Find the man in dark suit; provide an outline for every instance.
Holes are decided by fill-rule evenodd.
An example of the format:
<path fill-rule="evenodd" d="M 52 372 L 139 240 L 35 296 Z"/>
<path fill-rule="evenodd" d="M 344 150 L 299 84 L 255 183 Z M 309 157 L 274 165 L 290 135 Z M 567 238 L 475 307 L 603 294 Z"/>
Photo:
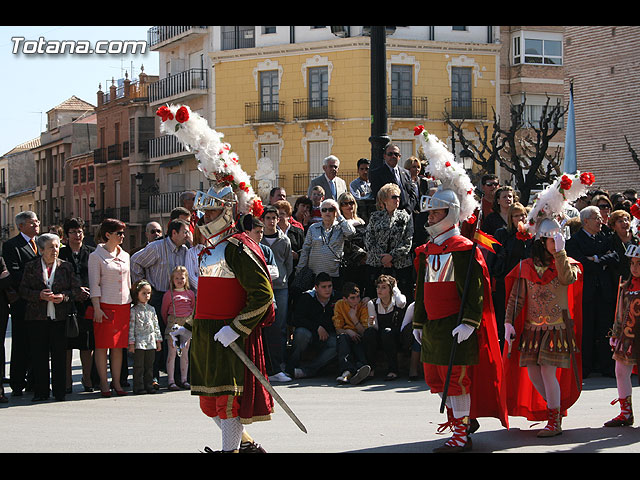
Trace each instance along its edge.
<path fill-rule="evenodd" d="M 40 232 L 40 223 L 35 213 L 31 211 L 23 211 L 16 215 L 15 224 L 19 231 L 17 235 L 5 242 L 2 247 L 2 254 L 9 272 L 12 287 L 17 293 L 19 289 L 25 264 L 39 256 L 35 242 L 35 238 Z M 12 391 L 12 396 L 20 396 L 27 385 L 27 373 L 29 369 L 29 344 L 24 322 L 26 303 L 25 299 L 20 299 L 10 305 L 12 344 L 10 362 L 10 384 Z"/>
<path fill-rule="evenodd" d="M 393 183 L 399 186 L 401 191 L 400 208 L 405 209 L 408 213 L 413 214 L 418 205 L 419 200 L 415 191 L 412 186 L 410 172 L 398 164 L 401 156 L 399 147 L 391 143 L 385 147 L 383 155 L 383 164 L 375 169 L 371 170 L 369 176 L 371 184 L 372 196 L 375 199 L 381 187 L 389 183 Z"/>
<path fill-rule="evenodd" d="M 584 273 L 583 300 L 583 324 L 582 349 L 583 377 L 586 378 L 591 373 L 596 372 L 608 376 L 614 377 L 614 365 L 607 335 L 613 323 L 614 318 L 617 287 L 612 283 L 612 279 L 607 268 L 615 266 L 620 261 L 618 255 L 612 247 L 611 237 L 601 231 L 603 220 L 597 207 L 591 206 L 580 210 L 580 216 L 582 228 L 566 242 L 567 255 L 582 263 Z"/>
<path fill-rule="evenodd" d="M 335 155 L 330 155 L 323 160 L 323 167 L 324 174 L 312 179 L 309 186 L 307 196 L 311 198 L 311 191 L 316 186 L 320 186 L 325 190 L 324 199 L 332 199 L 337 201 L 341 194 L 348 191 L 346 183 L 343 179 L 337 176 L 338 170 L 340 165 L 340 161 Z"/>

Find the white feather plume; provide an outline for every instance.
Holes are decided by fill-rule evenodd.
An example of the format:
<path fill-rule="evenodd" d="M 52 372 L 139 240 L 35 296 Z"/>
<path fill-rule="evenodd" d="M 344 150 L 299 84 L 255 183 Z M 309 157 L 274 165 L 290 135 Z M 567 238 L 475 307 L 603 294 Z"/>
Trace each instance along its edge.
<path fill-rule="evenodd" d="M 525 227 L 530 234 L 535 235 L 535 231 L 542 220 L 546 218 L 552 218 L 557 220 L 564 217 L 564 211 L 567 204 L 576 200 L 587 193 L 589 187 L 593 182 L 593 175 L 590 173 L 581 174 L 579 171 L 574 174 L 565 173 L 557 177 L 554 182 L 537 195 L 532 208 L 529 213 Z"/>
<path fill-rule="evenodd" d="M 428 163 L 426 170 L 427 174 L 442 183 L 442 188 L 453 190 L 456 194 L 460 202 L 460 221 L 462 222 L 470 218 L 480 206 L 474 195 L 474 186 L 470 178 L 462 165 L 456 161 L 454 155 L 448 150 L 446 145 L 434 135 L 428 133 L 422 126 L 416 127 L 415 133 L 420 139 L 423 151 L 427 159 Z"/>
<path fill-rule="evenodd" d="M 231 150 L 231 146 L 222 140 L 225 135 L 209 127 L 207 120 L 186 106 L 174 104 L 158 108 L 158 115 L 163 117 L 160 129 L 161 133 L 173 135 L 182 143 L 187 150 L 193 152 L 198 162 L 198 168 L 206 178 L 219 185 L 231 184 L 238 198 L 239 211 L 248 212 L 256 195 L 251 186 L 250 177 L 241 167 L 238 155 Z M 188 113 L 188 121 L 179 122 L 176 114 L 180 108 L 185 108 Z M 171 115 L 164 110 L 164 117 L 160 112 L 167 108 Z"/>

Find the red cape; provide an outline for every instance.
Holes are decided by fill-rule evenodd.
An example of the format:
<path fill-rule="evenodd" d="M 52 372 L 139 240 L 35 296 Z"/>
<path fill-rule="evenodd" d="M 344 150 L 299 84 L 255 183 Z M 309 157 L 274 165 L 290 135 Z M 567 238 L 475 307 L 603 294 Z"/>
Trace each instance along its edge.
<path fill-rule="evenodd" d="M 517 348 L 519 344 L 519 336 L 523 328 L 527 306 L 526 301 L 519 314 L 513 323 L 516 333 L 510 357 L 508 353 L 508 346 L 505 341 L 503 352 L 503 359 L 505 379 L 505 390 L 506 400 L 509 416 L 521 416 L 533 421 L 547 420 L 547 404 L 530 381 L 526 367 L 519 367 L 520 354 Z M 579 351 L 576 355 L 577 372 L 573 369 L 573 361 L 569 369 L 557 368 L 557 376 L 560 383 L 561 393 L 561 410 L 566 416 L 566 410 L 576 402 L 581 392 L 582 376 L 582 359 Z M 581 349 L 582 329 L 582 293 L 583 281 L 581 264 L 570 257 L 569 262 L 579 267 L 578 280 L 568 287 L 569 314 L 573 320 L 577 347 Z M 541 279 L 533 266 L 533 260 L 530 258 L 522 261 L 522 268 L 516 266 L 505 278 L 506 300 L 507 304 L 512 289 L 519 275 L 531 281 L 546 284 L 558 275 L 554 265 L 545 272 Z M 579 379 L 580 387 L 576 384 L 576 372 Z"/>
<path fill-rule="evenodd" d="M 508 428 L 508 418 L 505 397 L 502 392 L 503 384 L 503 369 L 494 310 L 492 300 L 489 271 L 484 258 L 479 248 L 475 248 L 475 258 L 482 268 L 483 276 L 483 315 L 477 333 L 479 352 L 479 363 L 469 367 L 471 382 L 471 407 L 470 418 L 491 417 L 498 418 L 504 427 Z M 445 248 L 447 252 L 470 250 L 473 246 L 473 242 L 464 236 L 457 235 L 447 239 L 441 247 L 431 242 L 416 248 L 415 264 L 417 269 L 418 255 L 422 253 L 427 254 L 437 253 Z"/>
<path fill-rule="evenodd" d="M 273 410 L 274 404 L 272 396 L 245 366 L 244 392 L 241 398 L 239 416 L 243 418 L 267 417 Z M 263 375 L 268 379 L 262 337 L 262 329 L 272 324 L 275 318 L 275 310 L 272 302 L 263 318 L 245 340 L 244 344 L 246 353 L 249 359 L 253 361 Z M 239 240 L 255 254 L 259 259 L 265 272 L 268 272 L 266 261 L 261 248 L 246 233 L 242 232 L 232 236 Z"/>

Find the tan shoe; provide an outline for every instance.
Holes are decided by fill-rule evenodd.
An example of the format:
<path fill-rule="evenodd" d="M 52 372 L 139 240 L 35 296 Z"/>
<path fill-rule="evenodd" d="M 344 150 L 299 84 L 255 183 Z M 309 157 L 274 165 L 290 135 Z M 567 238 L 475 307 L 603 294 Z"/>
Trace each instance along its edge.
<path fill-rule="evenodd" d="M 547 426 L 538 433 L 537 437 L 551 437 L 556 436 L 562 434 L 561 421 L 562 423 L 562 415 L 559 409 L 547 409 L 548 419 Z"/>

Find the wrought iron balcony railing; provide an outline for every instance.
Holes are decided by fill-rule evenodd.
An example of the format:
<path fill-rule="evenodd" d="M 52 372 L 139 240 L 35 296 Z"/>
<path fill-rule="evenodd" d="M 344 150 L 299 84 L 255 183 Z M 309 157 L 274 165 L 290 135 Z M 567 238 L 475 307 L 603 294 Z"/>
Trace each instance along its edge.
<path fill-rule="evenodd" d="M 427 97 L 387 97 L 387 108 L 389 116 L 395 118 L 402 118 L 423 119 L 428 118 L 428 101 Z"/>
<path fill-rule="evenodd" d="M 249 103 L 245 103 L 245 123 L 249 124 L 258 123 L 270 123 L 285 122 L 285 106 L 284 102 L 263 103 L 261 102 L 253 102 Z"/>
<path fill-rule="evenodd" d="M 445 118 L 458 119 L 487 119 L 487 100 L 483 98 L 479 99 L 459 100 L 454 100 L 449 98 L 445 100 L 445 109 L 444 114 Z"/>
<path fill-rule="evenodd" d="M 311 120 L 334 119 L 334 101 L 330 98 L 319 100 L 305 98 L 301 99 L 293 99 L 293 116 L 295 120 Z"/>
<path fill-rule="evenodd" d="M 152 103 L 177 95 L 192 93 L 205 93 L 208 88 L 208 71 L 205 69 L 190 69 L 185 71 L 175 74 L 153 83 L 149 84 L 148 91 L 149 102 Z"/>

